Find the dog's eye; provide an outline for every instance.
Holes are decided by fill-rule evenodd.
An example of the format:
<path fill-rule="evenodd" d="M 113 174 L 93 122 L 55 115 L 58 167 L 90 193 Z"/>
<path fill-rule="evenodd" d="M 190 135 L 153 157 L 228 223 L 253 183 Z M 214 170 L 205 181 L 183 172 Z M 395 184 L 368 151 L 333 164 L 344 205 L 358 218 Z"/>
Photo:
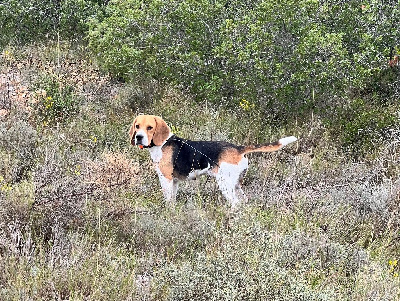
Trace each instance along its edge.
<path fill-rule="evenodd" d="M 148 130 L 152 130 L 154 128 L 152 126 L 148 126 L 147 129 Z"/>
<path fill-rule="evenodd" d="M 137 128 L 135 129 L 139 129 L 139 125 L 134 126 Z"/>

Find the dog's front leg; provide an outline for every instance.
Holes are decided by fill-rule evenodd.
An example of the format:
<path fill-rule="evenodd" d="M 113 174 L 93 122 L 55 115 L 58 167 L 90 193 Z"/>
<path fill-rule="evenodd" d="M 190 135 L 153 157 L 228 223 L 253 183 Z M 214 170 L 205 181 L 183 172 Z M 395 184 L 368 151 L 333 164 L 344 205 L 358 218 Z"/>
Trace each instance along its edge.
<path fill-rule="evenodd" d="M 178 185 L 178 181 L 173 179 L 172 180 L 166 179 L 164 176 L 160 175 L 162 176 L 159 175 L 160 182 L 162 189 L 163 194 L 166 201 L 169 202 L 175 202 L 176 198 Z"/>
<path fill-rule="evenodd" d="M 157 171 L 160 183 L 164 197 L 167 202 L 175 202 L 178 186 L 178 180 L 172 178 L 170 179 L 166 178 L 157 167 Z"/>

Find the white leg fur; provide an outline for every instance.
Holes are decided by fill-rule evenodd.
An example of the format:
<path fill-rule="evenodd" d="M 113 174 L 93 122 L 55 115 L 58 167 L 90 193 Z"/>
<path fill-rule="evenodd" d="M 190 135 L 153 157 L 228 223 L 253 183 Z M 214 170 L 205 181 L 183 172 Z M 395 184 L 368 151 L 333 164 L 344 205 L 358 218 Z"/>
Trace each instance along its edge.
<path fill-rule="evenodd" d="M 231 203 L 231 207 L 234 208 L 239 204 L 241 200 L 245 201 L 247 199 L 245 195 L 240 186 L 240 179 L 243 173 L 248 167 L 248 159 L 244 157 L 241 160 L 238 165 L 222 162 L 215 176 L 220 189 L 225 198 Z"/>
<path fill-rule="evenodd" d="M 156 169 L 159 179 L 162 190 L 164 197 L 167 202 L 175 202 L 178 186 L 178 180 L 173 179 L 171 180 L 167 179 L 161 172 L 157 166 Z"/>
<path fill-rule="evenodd" d="M 244 192 L 243 191 L 239 183 L 238 186 L 236 188 L 236 193 L 241 203 L 246 203 L 248 199 Z"/>
<path fill-rule="evenodd" d="M 231 203 L 231 207 L 234 208 L 240 202 L 236 192 L 235 184 L 227 178 L 219 175 L 217 175 L 216 178 L 218 184 L 221 192 L 226 199 Z"/>

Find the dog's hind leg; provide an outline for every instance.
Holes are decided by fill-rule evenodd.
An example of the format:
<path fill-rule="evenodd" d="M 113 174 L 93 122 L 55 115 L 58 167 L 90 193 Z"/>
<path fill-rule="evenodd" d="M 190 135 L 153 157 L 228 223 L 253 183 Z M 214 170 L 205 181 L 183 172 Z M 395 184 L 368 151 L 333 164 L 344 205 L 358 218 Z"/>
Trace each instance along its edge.
<path fill-rule="evenodd" d="M 235 187 L 235 191 L 237 196 L 240 201 L 240 203 L 246 203 L 248 200 L 247 196 L 246 196 L 241 187 L 240 183 L 238 183 Z"/>
<path fill-rule="evenodd" d="M 216 179 L 221 192 L 226 199 L 230 202 L 232 208 L 236 207 L 240 202 L 239 197 L 238 199 L 236 184 L 229 178 L 218 175 L 217 174 Z"/>
<path fill-rule="evenodd" d="M 218 184 L 222 193 L 228 201 L 230 201 L 232 209 L 242 202 L 248 199 L 241 188 L 240 183 L 243 178 L 248 166 L 248 162 L 247 158 L 243 158 L 238 164 L 233 164 L 222 162 L 215 176 Z"/>
<path fill-rule="evenodd" d="M 247 158 L 243 158 L 246 160 L 246 168 L 242 170 L 239 176 L 238 182 L 235 187 L 237 196 L 238 196 L 241 202 L 246 203 L 248 200 L 247 196 L 245 194 L 242 189 L 241 185 L 243 182 L 244 176 L 246 175 L 247 171 L 247 167 L 248 161 L 247 163 Z"/>

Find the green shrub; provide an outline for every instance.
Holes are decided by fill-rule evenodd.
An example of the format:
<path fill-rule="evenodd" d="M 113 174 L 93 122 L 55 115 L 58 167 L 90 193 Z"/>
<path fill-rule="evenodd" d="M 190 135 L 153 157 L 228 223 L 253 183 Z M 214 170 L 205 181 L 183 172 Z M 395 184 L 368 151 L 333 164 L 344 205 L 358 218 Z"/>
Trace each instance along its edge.
<path fill-rule="evenodd" d="M 4 269 L 0 276 L 1 289 L 0 296 L 1 300 L 14 300 L 18 299 L 37 300 L 85 300 L 89 299 L 100 300 L 141 300 L 135 297 L 137 288 L 135 269 L 135 257 L 122 246 L 115 245 L 112 238 L 102 244 L 95 241 L 95 237 L 88 235 L 70 234 L 57 230 L 52 234 L 50 243 L 45 247 L 30 240 L 33 230 L 14 223 L 7 228 L 7 233 L 0 233 L 0 252 L 3 241 L 12 247 L 14 243 L 15 252 L 6 251 L 7 260 L 0 260 L 0 267 Z"/>
<path fill-rule="evenodd" d="M 192 263 L 183 263 L 178 266 L 174 265 L 158 274 L 157 284 L 160 284 L 156 288 L 155 299 L 160 300 L 270 300 L 335 300 L 334 293 L 326 291 L 315 291 L 303 281 L 292 276 L 283 269 L 278 266 L 272 261 L 266 260 L 254 265 L 244 262 L 235 254 L 221 254 L 213 258 L 204 256 L 200 256 Z"/>
<path fill-rule="evenodd" d="M 112 72 L 115 76 L 130 80 L 144 77 L 170 83 L 190 92 L 199 100 L 209 100 L 227 105 L 237 105 L 244 100 L 254 103 L 271 121 L 277 118 L 285 122 L 285 117 L 303 115 L 313 110 L 322 114 L 333 111 L 342 104 L 337 101 L 348 94 L 351 89 L 362 89 L 376 71 L 387 68 L 387 61 L 399 44 L 400 29 L 392 25 L 398 18 L 399 5 L 391 2 L 382 6 L 375 0 L 366 6 L 353 1 L 337 4 L 306 0 L 300 1 L 259 0 L 246 5 L 239 1 L 156 1 L 123 0 L 110 2 L 104 14 L 89 21 L 89 45 L 102 67 Z M 383 43 L 381 35 L 387 39 Z M 390 84 L 394 78 L 388 78 Z"/>
<path fill-rule="evenodd" d="M 100 12 L 100 8 L 104 1 L 100 0 L 81 0 L 77 1 L 73 0 L 60 1 L 46 0 L 9 0 L 0 4 L 0 47 L 12 43 L 24 44 L 49 39 L 57 40 L 58 34 L 62 39 L 69 38 L 82 38 L 87 28 L 86 19 Z"/>
<path fill-rule="evenodd" d="M 336 138 L 345 150 L 349 152 L 354 157 L 362 157 L 368 154 L 375 155 L 387 138 L 388 140 L 391 131 L 399 128 L 400 122 L 395 110 L 385 105 L 381 106 L 360 99 L 356 99 L 348 105 L 337 110 L 336 114 L 326 121 L 329 126 L 332 137 Z"/>
<path fill-rule="evenodd" d="M 53 125 L 64 121 L 79 111 L 79 109 L 77 96 L 73 93 L 73 87 L 63 84 L 61 80 L 54 75 L 47 75 L 40 78 L 35 85 L 35 92 L 32 100 L 34 117 L 39 124 L 39 125 L 44 126 Z"/>

